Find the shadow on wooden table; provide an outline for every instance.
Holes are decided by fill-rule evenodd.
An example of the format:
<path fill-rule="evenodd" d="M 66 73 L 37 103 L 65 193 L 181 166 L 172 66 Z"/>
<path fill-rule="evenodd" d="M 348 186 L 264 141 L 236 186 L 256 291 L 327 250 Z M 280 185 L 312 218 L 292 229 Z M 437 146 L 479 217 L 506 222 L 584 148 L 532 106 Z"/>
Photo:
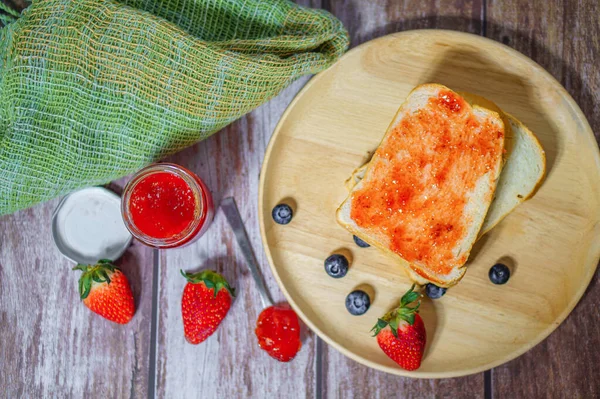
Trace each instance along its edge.
<path fill-rule="evenodd" d="M 468 64 L 479 64 L 485 66 L 487 74 L 496 74 L 498 78 L 510 85 L 509 97 L 518 99 L 531 107 L 531 112 L 513 114 L 526 125 L 533 125 L 530 121 L 535 120 L 536 130 L 534 131 L 540 140 L 546 152 L 547 172 L 548 177 L 552 172 L 552 168 L 559 157 L 564 143 L 557 143 L 560 138 L 554 127 L 539 116 L 538 101 L 530 87 L 526 86 L 522 80 L 509 72 L 510 66 L 503 66 L 485 59 L 474 50 L 466 49 L 458 51 L 449 51 L 440 55 L 440 61 L 444 60 L 429 75 L 427 81 L 445 84 L 455 90 L 485 95 L 486 88 L 476 84 L 473 75 L 460 70 L 452 71 L 447 64 L 463 65 L 466 61 L 471 60 Z M 490 32 L 491 36 L 502 37 L 502 43 L 511 47 L 511 39 L 517 43 L 528 43 L 530 48 L 535 49 L 534 60 L 548 71 L 561 71 L 562 76 L 555 76 L 560 81 L 569 83 L 569 93 L 581 104 L 593 104 L 589 109 L 596 109 L 600 106 L 587 85 L 583 84 L 581 75 L 564 60 L 544 47 L 529 35 L 488 21 L 484 30 Z M 451 29 L 457 26 L 476 26 L 482 22 L 478 20 L 457 17 L 430 16 L 414 19 L 394 21 L 352 39 L 352 47 L 372 39 L 404 30 L 434 27 L 441 29 Z M 598 140 L 600 121 L 588 112 L 587 118 Z M 511 113 L 510 104 L 498 104 L 506 111 Z M 494 97 L 488 99 L 494 102 Z"/>
<path fill-rule="evenodd" d="M 490 38 L 501 37 L 501 43 L 520 51 L 512 45 L 511 41 L 520 44 L 528 44 L 527 48 L 533 49 L 531 58 L 549 72 L 563 84 L 567 81 L 569 86 L 567 90 L 580 106 L 584 104 L 591 104 L 591 107 L 585 107 L 593 110 L 598 109 L 600 105 L 588 86 L 583 81 L 579 73 L 558 55 L 553 53 L 527 33 L 509 28 L 494 21 L 486 21 L 484 26 L 480 19 L 469 19 L 457 17 L 432 15 L 420 18 L 408 19 L 402 19 L 390 22 L 366 33 L 352 38 L 351 46 L 354 47 L 369 40 L 389 34 L 414 29 L 426 29 L 430 28 L 456 30 L 456 27 L 468 27 L 481 31 L 483 36 Z M 596 136 L 597 140 L 600 139 L 600 120 L 587 112 L 586 116 Z M 356 24 L 360 26 L 360 12 L 357 16 Z M 554 71 L 560 71 L 563 76 L 555 76 Z M 433 72 L 432 76 L 437 75 Z"/>

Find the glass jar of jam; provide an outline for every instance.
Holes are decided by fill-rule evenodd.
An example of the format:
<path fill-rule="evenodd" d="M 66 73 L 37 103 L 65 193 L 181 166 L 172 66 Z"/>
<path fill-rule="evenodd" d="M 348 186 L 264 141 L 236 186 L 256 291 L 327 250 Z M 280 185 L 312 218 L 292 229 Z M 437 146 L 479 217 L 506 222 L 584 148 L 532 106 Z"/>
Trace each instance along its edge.
<path fill-rule="evenodd" d="M 146 245 L 157 248 L 169 248 L 180 247 L 191 243 L 198 239 L 208 228 L 214 216 L 214 208 L 211 194 L 201 179 L 192 172 L 178 165 L 169 163 L 157 163 L 140 170 L 125 187 L 122 197 L 121 209 L 125 225 L 134 237 Z"/>

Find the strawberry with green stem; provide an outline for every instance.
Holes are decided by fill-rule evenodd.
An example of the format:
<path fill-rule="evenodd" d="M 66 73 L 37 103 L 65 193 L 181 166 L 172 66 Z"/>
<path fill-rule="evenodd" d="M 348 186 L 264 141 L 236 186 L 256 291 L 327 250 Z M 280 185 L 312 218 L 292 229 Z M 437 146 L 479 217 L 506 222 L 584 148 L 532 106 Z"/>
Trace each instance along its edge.
<path fill-rule="evenodd" d="M 84 305 L 97 314 L 109 320 L 119 324 L 126 324 L 131 320 L 135 312 L 135 306 L 132 292 L 127 277 L 109 260 L 103 259 L 98 261 L 96 265 L 87 265 L 79 264 L 72 270 L 79 270 L 83 272 L 79 280 L 79 292 Z"/>
<path fill-rule="evenodd" d="M 371 330 L 377 338 L 378 343 L 383 352 L 401 367 L 410 371 L 418 369 L 420 366 L 424 351 L 426 342 L 426 333 L 424 324 L 418 312 L 420 304 L 420 294 L 414 291 L 415 285 L 413 284 L 409 291 L 401 298 L 400 306 L 384 315 Z M 419 300 L 415 306 L 408 306 L 417 300 Z"/>
<path fill-rule="evenodd" d="M 222 275 L 213 271 L 207 270 L 194 274 L 181 272 L 188 282 L 185 287 L 182 298 L 182 314 L 184 329 L 184 334 L 187 341 L 192 344 L 199 344 L 205 340 L 214 333 L 230 309 L 232 297 L 235 297 L 235 292 Z"/>

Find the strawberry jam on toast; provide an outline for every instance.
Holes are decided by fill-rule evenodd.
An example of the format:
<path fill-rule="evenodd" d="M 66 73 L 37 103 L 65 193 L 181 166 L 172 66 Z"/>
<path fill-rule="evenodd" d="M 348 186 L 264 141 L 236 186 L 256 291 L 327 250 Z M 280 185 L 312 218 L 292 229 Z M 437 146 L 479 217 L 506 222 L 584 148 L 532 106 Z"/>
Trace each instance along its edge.
<path fill-rule="evenodd" d="M 411 276 L 445 287 L 456 283 L 464 273 L 464 265 L 490 205 L 502 166 L 505 130 L 504 123 L 498 113 L 470 103 L 458 94 L 439 84 L 426 84 L 414 89 L 400 109 L 368 166 L 364 178 L 354 188 L 338 211 L 338 221 L 354 234 L 369 243 L 385 250 L 408 262 Z"/>

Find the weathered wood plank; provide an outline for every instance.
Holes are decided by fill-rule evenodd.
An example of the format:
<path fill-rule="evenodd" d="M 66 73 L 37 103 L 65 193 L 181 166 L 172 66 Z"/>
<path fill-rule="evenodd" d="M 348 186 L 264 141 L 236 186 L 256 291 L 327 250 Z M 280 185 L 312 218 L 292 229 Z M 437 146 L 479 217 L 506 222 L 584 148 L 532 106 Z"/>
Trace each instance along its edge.
<path fill-rule="evenodd" d="M 330 0 L 323 5 L 343 22 L 350 34 L 352 47 L 377 37 L 396 32 L 414 29 L 444 29 L 464 31 L 479 34 L 482 30 L 482 24 L 483 8 L 481 0 L 453 0 L 429 1 L 404 0 L 400 1 L 390 0 L 365 1 L 355 0 Z"/>
<path fill-rule="evenodd" d="M 118 262 L 131 283 L 137 307 L 133 321 L 123 326 L 109 322 L 94 314 L 80 303 L 77 284 L 80 273 L 71 271 L 74 264 L 62 257 L 52 240 L 51 229 L 51 215 L 59 200 L 54 200 L 44 204 L 0 218 L 0 363 L 0 390 L 3 397 L 81 397 L 88 396 L 111 397 L 146 397 L 148 382 L 148 355 L 152 265 L 152 251 L 135 243 Z"/>
<path fill-rule="evenodd" d="M 378 371 L 361 365 L 345 357 L 334 349 L 329 347 L 324 351 L 323 364 L 325 374 L 323 378 L 323 398 L 330 398 L 424 398 L 442 397 L 447 398 L 484 398 L 483 373 L 461 378 L 445 379 L 415 379 L 400 377 Z"/>
<path fill-rule="evenodd" d="M 600 4 L 595 0 L 554 0 L 542 3 L 523 0 L 490 0 L 487 8 L 488 24 L 488 36 L 515 48 L 539 63 L 561 82 L 581 107 L 598 139 L 600 141 L 600 72 L 597 61 L 600 57 L 600 26 L 598 19 Z M 600 335 L 600 310 L 597 305 L 600 300 L 599 276 L 597 272 L 584 297 L 572 313 L 559 328 L 544 341 L 522 356 L 492 371 L 493 396 L 498 398 L 529 397 L 533 398 L 566 397 L 592 398 L 600 396 L 600 388 L 595 367 L 599 359 Z"/>
<path fill-rule="evenodd" d="M 215 221 L 205 236 L 189 247 L 162 252 L 159 298 L 159 311 L 157 396 L 165 397 L 313 397 L 315 384 L 314 374 L 315 354 L 314 335 L 310 334 L 297 358 L 286 364 L 277 362 L 259 348 L 254 333 L 255 323 L 261 308 L 259 295 L 254 291 L 254 283 L 222 212 L 217 212 Z M 263 252 L 259 229 L 257 207 L 259 171 L 268 140 L 279 117 L 289 102 L 307 80 L 303 80 L 294 84 L 275 99 L 234 123 L 209 139 L 177 154 L 169 159 L 193 170 L 208 184 L 216 201 L 231 195 L 236 199 L 269 290 L 276 302 L 284 299 L 273 277 Z M 211 268 L 223 273 L 237 290 L 237 296 L 228 315 L 217 332 L 206 341 L 195 347 L 184 340 L 180 306 L 181 296 L 185 282 L 179 273 L 179 268 L 190 271 Z"/>
<path fill-rule="evenodd" d="M 483 8 L 481 1 L 451 1 L 427 2 L 406 0 L 402 1 L 383 1 L 331 0 L 329 4 L 331 12 L 342 20 L 349 31 L 353 45 L 357 45 L 371 39 L 382 35 L 404 30 L 427 28 L 439 28 L 465 31 L 480 34 L 482 27 L 481 17 Z M 468 398 L 484 396 L 484 378 L 482 373 L 462 378 L 439 380 L 419 380 L 394 376 L 365 367 L 347 358 L 332 348 L 323 344 L 323 397 L 340 398 L 435 397 L 455 397 Z"/>

